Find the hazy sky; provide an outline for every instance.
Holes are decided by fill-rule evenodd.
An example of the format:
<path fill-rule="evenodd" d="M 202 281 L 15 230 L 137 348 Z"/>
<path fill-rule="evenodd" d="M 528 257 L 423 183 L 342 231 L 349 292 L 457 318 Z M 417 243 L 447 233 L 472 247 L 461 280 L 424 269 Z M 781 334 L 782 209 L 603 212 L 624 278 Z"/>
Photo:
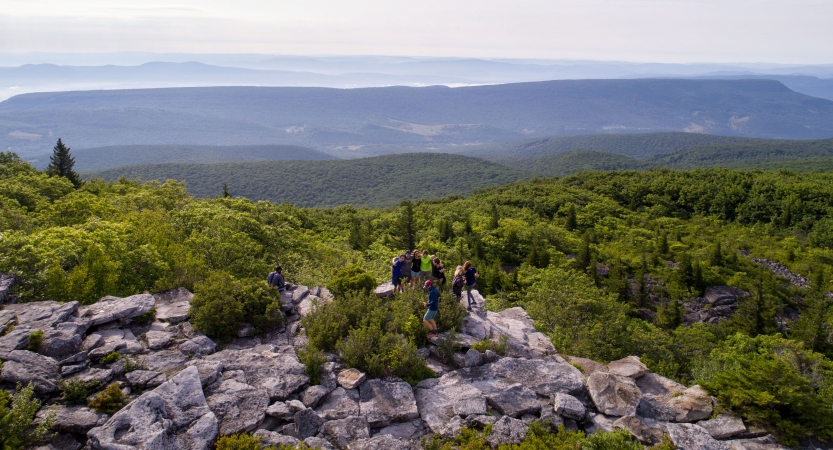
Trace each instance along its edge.
<path fill-rule="evenodd" d="M 417 1 L 315 0 L 292 1 L 270 0 L 132 0 L 0 0 L 0 52 L 103 52 L 126 51 L 216 53 L 266 53 L 273 54 L 455 56 L 612 60 L 668 62 L 736 62 L 833 63 L 833 0 L 421 0 Z"/>

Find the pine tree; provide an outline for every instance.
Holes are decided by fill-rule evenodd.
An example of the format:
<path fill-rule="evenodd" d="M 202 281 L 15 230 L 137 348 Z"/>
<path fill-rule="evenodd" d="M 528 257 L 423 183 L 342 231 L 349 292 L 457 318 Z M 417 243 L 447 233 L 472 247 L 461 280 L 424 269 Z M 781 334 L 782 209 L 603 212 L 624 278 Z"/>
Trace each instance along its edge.
<path fill-rule="evenodd" d="M 230 197 L 230 195 L 227 183 L 224 183 L 223 186 L 223 197 L 226 198 Z"/>
<path fill-rule="evenodd" d="M 489 226 L 490 230 L 494 230 L 498 228 L 499 226 L 499 217 L 500 219 L 498 208 L 497 210 L 497 205 L 493 203 L 492 206 L 491 213 L 491 217 Z"/>
<path fill-rule="evenodd" d="M 682 309 L 677 299 L 670 299 L 664 304 L 662 304 L 658 307 L 655 322 L 656 325 L 662 328 L 670 330 L 676 329 L 682 322 Z"/>
<path fill-rule="evenodd" d="M 416 237 L 417 231 L 414 210 L 412 202 L 405 200 L 400 205 L 402 209 L 398 221 L 396 230 L 397 236 L 395 236 L 396 243 L 400 248 L 407 249 L 414 249 L 416 244 Z"/>
<path fill-rule="evenodd" d="M 572 231 L 577 228 L 577 224 L 576 213 L 574 204 L 570 204 L 567 217 L 566 224 L 566 230 Z"/>
<path fill-rule="evenodd" d="M 660 236 L 659 242 L 657 247 L 658 253 L 664 257 L 668 254 L 669 250 L 667 235 L 664 231 Z"/>
<path fill-rule="evenodd" d="M 723 262 L 723 258 L 721 244 L 718 240 L 715 244 L 710 254 L 709 261 L 709 265 L 715 267 L 722 266 Z"/>
<path fill-rule="evenodd" d="M 50 159 L 50 163 L 46 170 L 47 174 L 51 176 L 58 176 L 67 178 L 76 188 L 80 187 L 82 183 L 78 175 L 73 169 L 75 162 L 70 153 L 70 148 L 65 146 L 60 137 L 53 149 L 53 154 Z"/>

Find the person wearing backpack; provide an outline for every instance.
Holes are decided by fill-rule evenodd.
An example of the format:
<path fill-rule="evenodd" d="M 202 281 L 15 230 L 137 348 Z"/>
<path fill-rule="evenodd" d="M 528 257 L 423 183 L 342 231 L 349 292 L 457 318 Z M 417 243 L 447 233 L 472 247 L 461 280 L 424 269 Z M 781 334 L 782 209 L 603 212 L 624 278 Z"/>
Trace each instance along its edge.
<path fill-rule="evenodd" d="M 452 280 L 452 293 L 457 297 L 459 302 L 462 295 L 462 289 L 464 285 L 463 270 L 462 266 L 457 266 L 455 270 L 454 276 Z"/>
<path fill-rule="evenodd" d="M 427 280 L 424 284 L 424 288 L 428 288 L 428 301 L 423 304 L 427 308 L 427 312 L 425 313 L 423 321 L 428 330 L 428 336 L 439 334 L 435 319 L 439 308 L 439 302 L 440 294 L 437 288 L 433 284 L 431 280 Z"/>
<path fill-rule="evenodd" d="M 276 287 L 279 292 L 283 293 L 286 289 L 286 284 L 284 278 L 282 274 L 282 270 L 281 266 L 277 266 L 273 272 L 270 272 L 267 278 L 267 283 L 269 286 Z"/>
<path fill-rule="evenodd" d="M 465 281 L 467 294 L 468 294 L 468 306 L 467 310 L 472 312 L 472 305 L 476 305 L 476 303 L 473 299 L 471 292 L 476 283 L 476 278 L 480 275 L 472 265 L 470 261 L 466 261 L 463 266 L 463 277 Z"/>

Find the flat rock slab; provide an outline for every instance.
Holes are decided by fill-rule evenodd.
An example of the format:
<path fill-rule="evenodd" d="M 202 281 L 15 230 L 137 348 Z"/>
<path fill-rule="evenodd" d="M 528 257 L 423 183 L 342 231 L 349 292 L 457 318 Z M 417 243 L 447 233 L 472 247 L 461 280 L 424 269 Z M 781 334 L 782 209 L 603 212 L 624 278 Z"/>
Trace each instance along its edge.
<path fill-rule="evenodd" d="M 648 395 L 663 398 L 670 399 L 676 394 L 681 393 L 686 390 L 686 386 L 669 379 L 653 373 L 647 373 L 636 379 L 636 383 L 643 395 Z"/>
<path fill-rule="evenodd" d="M 710 435 L 706 429 L 694 424 L 681 424 L 669 423 L 666 427 L 669 436 L 678 450 L 729 450 L 729 446 L 724 442 L 716 440 Z"/>
<path fill-rule="evenodd" d="M 109 296 L 103 298 L 96 303 L 79 310 L 80 315 L 85 316 L 90 318 L 91 324 L 93 326 L 115 321 L 123 321 L 146 313 L 152 309 L 155 304 L 155 300 L 153 296 L 149 294 L 139 294 L 129 297 L 121 298 Z"/>
<path fill-rule="evenodd" d="M 38 419 L 42 420 L 48 415 L 54 416 L 54 423 L 52 431 L 68 433 L 85 434 L 91 429 L 105 424 L 110 416 L 107 414 L 100 414 L 89 408 L 84 406 L 72 405 L 68 406 L 60 405 L 54 405 L 41 409 L 37 414 Z"/>
<path fill-rule="evenodd" d="M 36 392 L 40 394 L 48 394 L 57 390 L 60 373 L 58 364 L 54 359 L 25 350 L 16 350 L 9 353 L 8 358 L 2 365 L 2 380 L 9 383 L 16 384 L 18 383 L 27 384 L 31 382 Z"/>
<path fill-rule="evenodd" d="M 156 313 L 156 319 L 174 324 L 187 320 L 190 308 L 190 303 L 193 298 L 193 294 L 185 288 L 179 288 L 154 294 Z"/>
<path fill-rule="evenodd" d="M 145 335 L 147 340 L 149 349 L 152 350 L 158 350 L 168 346 L 172 342 L 173 338 L 172 332 L 164 331 L 148 331 Z"/>
<path fill-rule="evenodd" d="M 203 360 L 223 363 L 224 370 L 240 370 L 244 372 L 247 384 L 266 389 L 272 401 L 284 400 L 309 382 L 309 377 L 306 373 L 304 365 L 299 361 L 293 347 L 289 346 L 280 347 L 271 345 L 259 345 L 250 349 L 230 350 L 225 350 L 206 356 Z"/>
<path fill-rule="evenodd" d="M 216 416 L 219 422 L 219 430 L 221 435 L 233 434 L 252 431 L 261 423 L 265 416 L 265 412 L 269 402 L 268 394 L 264 388 L 258 388 L 233 380 L 225 380 L 217 387 L 211 390 L 206 400 L 209 407 Z"/>
<path fill-rule="evenodd" d="M 211 450 L 218 433 L 218 423 L 214 414 L 209 408 L 202 390 L 198 371 L 196 367 L 189 367 L 152 391 L 146 392 L 110 418 L 103 426 L 94 428 L 87 433 L 89 447 L 96 449 L 118 449 L 125 448 Z"/>
<path fill-rule="evenodd" d="M 725 442 L 730 450 L 788 450 L 788 448 L 778 443 L 773 436 L 769 435 L 761 437 L 748 439 L 743 439 L 727 441 Z"/>
<path fill-rule="evenodd" d="M 353 416 L 342 419 L 329 421 L 321 426 L 321 431 L 325 438 L 336 447 L 340 449 L 344 449 L 352 442 L 361 439 L 366 439 L 370 438 L 370 428 L 367 421 L 364 417 L 357 416 Z"/>
<path fill-rule="evenodd" d="M 585 406 L 575 397 L 568 394 L 559 393 L 554 395 L 552 398 L 554 408 L 554 412 L 563 417 L 576 420 L 580 420 L 584 418 L 586 411 Z"/>
<path fill-rule="evenodd" d="M 678 422 L 694 422 L 706 419 L 710 417 L 713 411 L 713 400 L 699 385 L 695 385 L 683 391 L 683 394 L 672 398 L 666 402 L 669 407 L 677 412 L 675 420 Z"/>
<path fill-rule="evenodd" d="M 540 414 L 541 408 L 538 397 L 534 391 L 520 384 L 515 384 L 504 389 L 498 392 L 487 396 L 488 403 L 503 415 L 515 418 L 528 414 L 536 415 Z"/>
<path fill-rule="evenodd" d="M 160 372 L 169 372 L 178 370 L 184 367 L 189 358 L 178 350 L 163 350 L 148 355 L 141 359 L 142 364 L 149 370 Z"/>
<path fill-rule="evenodd" d="M 359 387 L 367 378 L 365 374 L 357 369 L 353 368 L 350 368 L 339 372 L 337 379 L 337 384 L 346 389 L 354 389 Z"/>
<path fill-rule="evenodd" d="M 696 424 L 707 430 L 711 436 L 717 439 L 726 439 L 744 432 L 747 430 L 741 418 L 727 414 L 719 414 L 716 418 L 699 422 Z"/>
<path fill-rule="evenodd" d="M 453 405 L 453 409 L 454 413 L 462 418 L 465 418 L 472 415 L 485 415 L 488 410 L 487 400 L 482 397 L 473 397 L 460 400 Z"/>
<path fill-rule="evenodd" d="M 636 410 L 642 396 L 641 392 L 632 378 L 607 373 L 597 372 L 588 377 L 587 388 L 593 401 L 596 406 L 598 411 L 606 415 L 619 416 L 627 416 L 636 414 Z"/>
<path fill-rule="evenodd" d="M 608 372 L 613 374 L 632 378 L 636 379 L 648 373 L 648 369 L 646 365 L 642 363 L 638 357 L 634 356 L 629 356 L 619 360 L 610 362 L 607 366 Z"/>
<path fill-rule="evenodd" d="M 135 370 L 125 374 L 125 377 L 130 386 L 142 389 L 157 387 L 166 381 L 166 377 L 165 373 L 153 371 L 141 370 Z"/>
<path fill-rule="evenodd" d="M 182 353 L 193 355 L 207 355 L 215 352 L 216 346 L 215 342 L 206 336 L 202 335 L 198 335 L 182 343 L 179 348 Z"/>
<path fill-rule="evenodd" d="M 340 386 L 333 391 L 319 401 L 316 411 L 319 415 L 327 420 L 332 420 L 343 419 L 352 416 L 360 416 L 359 393 L 357 389 L 346 390 Z"/>
<path fill-rule="evenodd" d="M 368 380 L 359 387 L 360 399 L 360 414 L 365 417 L 371 427 L 381 427 L 389 425 L 394 422 L 398 422 L 419 418 L 419 412 L 412 388 L 407 382 L 388 382 L 380 380 Z"/>
<path fill-rule="evenodd" d="M 347 446 L 347 450 L 412 450 L 413 448 L 409 442 L 403 441 L 395 438 L 389 435 L 379 435 L 366 439 L 360 439 L 351 443 Z"/>
<path fill-rule="evenodd" d="M 567 356 L 567 360 L 571 363 L 580 366 L 580 370 L 585 376 L 589 376 L 598 371 L 604 372 L 608 372 L 607 366 L 603 364 L 590 359 L 572 356 Z"/>

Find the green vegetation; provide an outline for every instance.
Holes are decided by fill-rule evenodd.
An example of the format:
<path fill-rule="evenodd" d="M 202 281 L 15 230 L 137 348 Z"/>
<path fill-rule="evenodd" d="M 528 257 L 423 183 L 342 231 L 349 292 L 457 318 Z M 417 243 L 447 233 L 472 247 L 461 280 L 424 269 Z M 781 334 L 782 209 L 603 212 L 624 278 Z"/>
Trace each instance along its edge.
<path fill-rule="evenodd" d="M 186 183 L 189 193 L 198 197 L 214 197 L 222 195 L 223 184 L 227 182 L 230 193 L 254 200 L 269 200 L 273 202 L 286 202 L 302 206 L 330 207 L 345 204 L 381 207 L 395 205 L 406 199 L 437 198 L 453 194 L 469 194 L 479 188 L 496 186 L 531 177 L 527 172 L 475 158 L 445 154 L 420 153 L 383 156 L 363 159 L 330 161 L 274 161 L 209 164 L 160 164 L 133 166 L 85 173 L 88 178 L 100 177 L 106 180 L 116 180 L 123 176 L 129 179 L 154 180 L 180 180 Z"/>
<path fill-rule="evenodd" d="M 66 402 L 72 404 L 87 404 L 87 398 L 104 388 L 103 383 L 97 380 L 85 381 L 73 378 L 75 379 L 63 380 L 61 381 L 59 386 L 63 397 Z"/>
<path fill-rule="evenodd" d="M 498 446 L 498 450 L 637 450 L 641 450 L 645 447 L 633 438 L 629 432 L 620 430 L 611 433 L 601 431 L 588 436 L 581 432 L 565 431 L 563 424 L 556 430 L 551 430 L 540 422 L 532 422 L 525 438 L 520 444 L 506 444 Z M 485 439 L 490 433 L 490 426 L 483 433 L 467 428 L 461 429 L 460 433 L 451 439 L 441 435 L 432 435 L 423 439 L 422 443 L 424 450 L 488 450 L 492 448 Z"/>
<path fill-rule="evenodd" d="M 100 362 L 105 365 L 114 363 L 121 359 L 121 355 L 118 351 L 114 351 L 102 357 L 102 358 Z"/>
<path fill-rule="evenodd" d="M 215 450 L 304 450 L 317 450 L 318 446 L 314 449 L 306 445 L 302 442 L 296 445 L 265 446 L 259 443 L 261 438 L 248 433 L 242 433 L 232 435 L 220 436 L 215 445 Z"/>
<path fill-rule="evenodd" d="M 20 450 L 31 447 L 46 437 L 54 422 L 54 416 L 49 415 L 37 424 L 34 423 L 35 416 L 41 404 L 34 396 L 34 387 L 30 384 L 26 386 L 18 385 L 15 393 L 12 394 L 5 390 L 0 390 L 0 448 L 12 450 Z"/>
<path fill-rule="evenodd" d="M 128 403 L 128 398 L 121 390 L 118 383 L 112 383 L 89 401 L 88 406 L 94 409 L 99 413 L 114 414 L 122 408 Z"/>
<path fill-rule="evenodd" d="M 351 292 L 357 292 L 367 294 L 374 290 L 377 285 L 375 278 L 356 263 L 345 268 L 335 272 L 328 286 L 331 292 L 336 296 L 341 296 Z"/>
<path fill-rule="evenodd" d="M 44 334 L 42 330 L 37 330 L 29 334 L 28 339 L 29 337 L 29 342 L 26 346 L 26 350 L 35 352 L 39 348 L 42 343 Z"/>
<path fill-rule="evenodd" d="M 131 320 L 136 323 L 141 324 L 148 324 L 153 321 L 155 317 L 156 311 L 155 306 L 147 312 L 133 318 Z"/>
<path fill-rule="evenodd" d="M 56 145 L 53 149 L 53 154 L 50 159 L 50 163 L 46 169 L 47 174 L 66 178 L 78 189 L 82 182 L 78 174 L 74 169 L 75 160 L 70 153 L 70 148 L 65 146 L 59 137 Z"/>

